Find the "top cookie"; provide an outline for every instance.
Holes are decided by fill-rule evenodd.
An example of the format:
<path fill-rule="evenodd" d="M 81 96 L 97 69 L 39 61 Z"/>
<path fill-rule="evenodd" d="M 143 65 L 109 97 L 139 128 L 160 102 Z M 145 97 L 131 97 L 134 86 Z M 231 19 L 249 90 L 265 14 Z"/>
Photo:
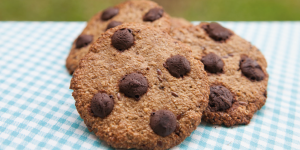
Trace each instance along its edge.
<path fill-rule="evenodd" d="M 202 113 L 207 106 L 209 90 L 207 76 L 202 63 L 193 58 L 191 49 L 187 46 L 173 39 L 166 33 L 162 32 L 156 28 L 139 24 L 132 23 L 130 24 L 123 24 L 104 33 L 92 46 L 89 53 L 81 60 L 79 67 L 74 73 L 71 82 L 70 88 L 74 90 L 73 95 L 76 107 L 80 115 L 83 119 L 89 130 L 94 132 L 100 139 L 105 141 L 114 148 L 158 149 L 167 149 L 180 143 L 195 130 L 201 121 Z"/>
<path fill-rule="evenodd" d="M 100 35 L 108 29 L 127 22 L 133 22 L 140 23 L 158 28 L 164 32 L 170 32 L 170 24 L 169 15 L 164 12 L 163 8 L 154 2 L 150 1 L 142 0 L 136 1 L 127 1 L 123 3 L 113 7 L 107 9 L 103 11 L 98 13 L 88 22 L 86 27 L 81 34 L 74 42 L 68 57 L 66 61 L 66 67 L 71 75 L 78 66 L 80 60 L 89 50 L 91 43 L 97 40 Z"/>
<path fill-rule="evenodd" d="M 203 63 L 207 72 L 210 83 L 210 100 L 209 105 L 203 116 L 204 120 L 214 124 L 224 124 L 227 126 L 231 126 L 237 124 L 248 124 L 254 113 L 264 105 L 267 97 L 266 91 L 267 89 L 268 75 L 266 71 L 267 63 L 262 53 L 253 45 L 240 37 L 230 30 L 223 27 L 217 23 L 202 23 L 196 26 L 190 25 L 178 28 L 172 29 L 171 36 L 176 39 L 191 46 L 194 57 Z"/>

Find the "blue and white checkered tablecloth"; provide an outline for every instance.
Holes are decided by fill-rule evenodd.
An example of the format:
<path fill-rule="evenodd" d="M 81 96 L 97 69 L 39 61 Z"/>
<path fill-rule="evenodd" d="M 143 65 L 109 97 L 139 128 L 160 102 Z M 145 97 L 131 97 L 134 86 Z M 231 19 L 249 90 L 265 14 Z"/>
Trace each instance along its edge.
<path fill-rule="evenodd" d="M 65 66 L 65 60 L 73 41 L 85 26 L 85 22 L 0 22 L 0 145 L 0 149 L 96 149 L 112 149 L 96 138 L 94 134 L 89 132 L 76 110 L 69 86 L 71 77 L 67 72 Z M 250 41 L 262 51 L 268 62 L 268 71 L 270 75 L 268 90 L 268 98 L 264 107 L 254 115 L 249 125 L 230 128 L 203 123 L 183 142 L 172 149 L 186 149 L 190 150 L 197 149 L 300 149 L 300 22 L 222 22 L 223 25 L 233 30 L 238 34 Z"/>

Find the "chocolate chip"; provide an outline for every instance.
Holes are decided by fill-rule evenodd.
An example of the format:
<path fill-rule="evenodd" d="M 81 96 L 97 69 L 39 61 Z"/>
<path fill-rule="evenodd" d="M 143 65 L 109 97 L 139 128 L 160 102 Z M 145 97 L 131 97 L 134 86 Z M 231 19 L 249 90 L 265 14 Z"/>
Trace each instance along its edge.
<path fill-rule="evenodd" d="M 177 55 L 173 56 L 167 59 L 164 65 L 165 68 L 168 69 L 169 73 L 173 76 L 177 78 L 182 77 L 188 73 L 189 73 L 191 69 L 189 61 L 184 57 L 180 55 Z"/>
<path fill-rule="evenodd" d="M 91 35 L 80 35 L 77 39 L 75 45 L 76 43 L 76 48 L 81 48 L 86 46 L 90 44 L 93 40 L 93 36 Z"/>
<path fill-rule="evenodd" d="M 202 27 L 210 37 L 216 41 L 226 41 L 232 34 L 233 33 L 229 30 L 225 28 L 219 24 L 215 22 L 209 24 L 202 26 Z"/>
<path fill-rule="evenodd" d="M 224 63 L 221 58 L 217 55 L 213 53 L 211 53 L 207 54 L 208 55 L 202 57 L 201 61 L 204 65 L 205 70 L 211 73 L 219 73 L 223 72 Z"/>
<path fill-rule="evenodd" d="M 226 87 L 218 85 L 219 86 L 211 86 L 210 88 L 209 103 L 212 112 L 217 111 L 223 111 L 231 107 L 233 102 L 233 96 L 232 94 Z"/>
<path fill-rule="evenodd" d="M 251 80 L 256 81 L 260 81 L 264 79 L 265 75 L 263 71 L 262 70 L 261 66 L 254 60 L 248 57 L 242 57 L 240 64 L 240 67 L 242 72 L 245 76 Z"/>
<path fill-rule="evenodd" d="M 105 118 L 106 116 L 110 114 L 113 109 L 114 105 L 114 101 L 110 96 L 105 93 L 96 93 L 92 99 L 91 104 L 91 109 L 94 115 L 101 118 Z"/>
<path fill-rule="evenodd" d="M 264 97 L 268 98 L 267 97 L 267 90 L 265 90 L 264 94 L 263 92 Z"/>
<path fill-rule="evenodd" d="M 163 16 L 164 10 L 160 8 L 154 8 L 150 9 L 145 15 L 144 14 L 143 21 L 148 21 L 152 22 L 162 17 Z"/>
<path fill-rule="evenodd" d="M 134 39 L 131 29 L 130 29 L 122 28 L 124 29 L 117 30 L 113 35 L 111 38 L 112 44 L 117 50 L 123 51 L 131 47 L 134 43 Z"/>
<path fill-rule="evenodd" d="M 136 73 L 130 73 L 132 74 L 125 75 L 121 80 L 119 84 L 119 88 L 120 92 L 124 93 L 125 95 L 129 97 L 134 98 L 137 100 L 139 100 L 141 96 L 147 92 L 148 88 L 148 82 L 146 78 L 142 74 Z"/>
<path fill-rule="evenodd" d="M 175 115 L 170 111 L 168 110 L 160 110 L 151 114 L 150 119 L 150 126 L 155 133 L 163 137 L 170 135 L 176 128 L 176 124 L 177 124 Z"/>
<path fill-rule="evenodd" d="M 106 21 L 112 18 L 116 15 L 118 14 L 119 10 L 118 8 L 109 8 L 105 10 L 104 10 L 101 16 L 101 20 Z"/>
<path fill-rule="evenodd" d="M 106 29 L 107 30 L 111 28 L 113 28 L 122 24 L 122 22 L 116 21 L 111 21 L 108 25 Z"/>

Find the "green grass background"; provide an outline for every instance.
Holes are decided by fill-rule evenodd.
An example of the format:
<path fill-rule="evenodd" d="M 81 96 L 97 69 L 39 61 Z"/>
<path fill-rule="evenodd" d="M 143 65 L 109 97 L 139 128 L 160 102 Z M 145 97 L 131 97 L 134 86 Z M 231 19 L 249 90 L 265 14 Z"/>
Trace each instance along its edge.
<path fill-rule="evenodd" d="M 296 20 L 300 20 L 300 0 L 153 0 L 155 1 L 164 7 L 165 11 L 171 15 L 177 17 L 183 17 L 189 20 L 215 20 L 224 21 L 222 20 L 231 21 L 277 21 Z M 86 21 L 99 11 L 124 1 L 125 0 L 0 0 L 0 21 L 6 21 L 10 20 L 17 21 Z"/>

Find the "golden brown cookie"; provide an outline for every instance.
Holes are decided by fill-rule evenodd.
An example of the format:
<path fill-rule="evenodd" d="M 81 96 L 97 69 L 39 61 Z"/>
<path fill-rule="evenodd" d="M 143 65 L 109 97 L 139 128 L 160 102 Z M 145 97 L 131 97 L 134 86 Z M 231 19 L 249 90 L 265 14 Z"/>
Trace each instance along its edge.
<path fill-rule="evenodd" d="M 70 88 L 74 90 L 73 95 L 76 107 L 80 115 L 83 119 L 89 130 L 94 132 L 101 140 L 105 141 L 111 146 L 115 148 L 158 149 L 167 149 L 179 144 L 195 130 L 201 121 L 202 113 L 206 108 L 208 103 L 209 85 L 208 86 L 207 76 L 202 63 L 193 58 L 191 48 L 173 39 L 166 33 L 162 32 L 156 28 L 135 23 L 126 23 L 111 29 L 104 33 L 100 37 L 91 47 L 90 51 L 81 61 L 72 78 Z"/>
<path fill-rule="evenodd" d="M 250 121 L 254 113 L 262 107 L 266 103 L 267 93 L 268 74 L 266 71 L 267 63 L 262 53 L 253 45 L 240 37 L 230 30 L 223 27 L 217 23 L 201 23 L 200 25 L 194 26 L 190 25 L 174 29 L 171 32 L 171 37 L 191 46 L 195 58 L 203 63 L 208 74 L 210 85 L 210 101 L 208 106 L 202 117 L 205 121 L 215 124 L 230 126 L 238 124 L 248 124 Z"/>
<path fill-rule="evenodd" d="M 80 59 L 88 53 L 91 44 L 96 41 L 99 36 L 108 29 L 114 27 L 123 23 L 131 22 L 135 22 L 140 23 L 158 28 L 163 32 L 170 32 L 170 18 L 168 14 L 164 12 L 163 8 L 154 2 L 145 0 L 131 0 L 107 9 L 98 13 L 94 16 L 92 18 L 87 24 L 87 25 L 83 31 L 79 36 L 74 42 L 68 57 L 66 61 L 66 67 L 71 75 L 78 66 Z M 89 38 L 82 38 L 82 36 L 89 36 Z"/>

